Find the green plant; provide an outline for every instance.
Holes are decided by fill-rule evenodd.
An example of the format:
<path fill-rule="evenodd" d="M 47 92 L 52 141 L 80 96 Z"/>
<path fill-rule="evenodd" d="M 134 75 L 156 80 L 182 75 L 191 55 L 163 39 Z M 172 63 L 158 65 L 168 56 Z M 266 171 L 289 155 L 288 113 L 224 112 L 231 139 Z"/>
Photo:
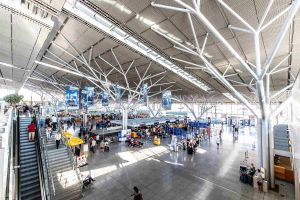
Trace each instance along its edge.
<path fill-rule="evenodd" d="M 18 95 L 16 92 L 15 94 L 11 94 L 4 97 L 3 100 L 8 103 L 10 103 L 10 105 L 15 105 L 19 103 L 24 97 L 23 95 Z"/>

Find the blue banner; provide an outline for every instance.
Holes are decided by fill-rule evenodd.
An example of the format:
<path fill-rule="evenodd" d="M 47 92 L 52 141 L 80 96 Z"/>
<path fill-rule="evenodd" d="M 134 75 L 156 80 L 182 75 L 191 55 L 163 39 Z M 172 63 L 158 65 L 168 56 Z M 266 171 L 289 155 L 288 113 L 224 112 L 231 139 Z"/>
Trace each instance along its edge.
<path fill-rule="evenodd" d="M 121 90 L 118 82 L 116 82 L 114 86 L 115 96 L 117 104 L 118 103 L 122 102 L 121 101 Z"/>
<path fill-rule="evenodd" d="M 80 109 L 83 108 L 87 108 L 87 104 L 88 106 L 87 101 L 87 90 L 86 89 L 82 89 L 80 93 Z"/>
<path fill-rule="evenodd" d="M 162 94 L 162 108 L 165 110 L 171 110 L 172 102 L 172 98 L 171 91 L 167 90 L 166 92 L 165 90 Z"/>
<path fill-rule="evenodd" d="M 146 82 L 143 86 L 143 102 L 146 107 L 148 104 L 148 94 L 149 88 L 148 90 L 148 85 Z"/>
<path fill-rule="evenodd" d="M 78 107 L 79 105 L 79 88 L 75 86 L 66 86 L 66 105 L 69 107 Z"/>
<path fill-rule="evenodd" d="M 102 91 L 101 96 L 102 94 L 102 106 L 108 106 L 109 102 L 109 97 L 107 92 L 106 91 Z"/>
<path fill-rule="evenodd" d="M 87 97 L 86 102 L 87 100 L 87 105 L 93 105 L 94 101 L 94 87 L 85 87 L 85 89 L 87 92 L 86 99 Z"/>

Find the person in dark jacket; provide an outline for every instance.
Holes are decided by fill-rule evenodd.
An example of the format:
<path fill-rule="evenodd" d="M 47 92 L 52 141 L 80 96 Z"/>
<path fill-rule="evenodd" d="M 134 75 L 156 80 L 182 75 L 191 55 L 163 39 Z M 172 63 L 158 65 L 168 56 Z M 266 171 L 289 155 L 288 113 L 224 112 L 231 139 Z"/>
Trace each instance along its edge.
<path fill-rule="evenodd" d="M 142 194 L 141 194 L 139 190 L 136 186 L 133 188 L 134 192 L 131 196 L 135 197 L 132 199 L 134 200 L 143 200 Z"/>

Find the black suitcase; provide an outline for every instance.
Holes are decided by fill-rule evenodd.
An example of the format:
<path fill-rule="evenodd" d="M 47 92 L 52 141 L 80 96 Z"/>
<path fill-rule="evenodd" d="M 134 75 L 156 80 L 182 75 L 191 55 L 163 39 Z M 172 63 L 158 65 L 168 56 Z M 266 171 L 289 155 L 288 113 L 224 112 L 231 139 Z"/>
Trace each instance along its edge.
<path fill-rule="evenodd" d="M 187 153 L 191 155 L 193 154 L 193 148 L 190 148 L 189 146 Z"/>

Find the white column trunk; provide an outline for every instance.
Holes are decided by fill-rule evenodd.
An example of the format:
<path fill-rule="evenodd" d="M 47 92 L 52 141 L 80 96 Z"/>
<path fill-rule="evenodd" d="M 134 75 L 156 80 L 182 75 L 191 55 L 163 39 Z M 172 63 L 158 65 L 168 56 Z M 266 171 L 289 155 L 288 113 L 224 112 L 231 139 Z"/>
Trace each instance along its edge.
<path fill-rule="evenodd" d="M 127 130 L 128 122 L 128 109 L 126 108 L 125 107 L 122 111 L 122 128 L 123 130 Z"/>

